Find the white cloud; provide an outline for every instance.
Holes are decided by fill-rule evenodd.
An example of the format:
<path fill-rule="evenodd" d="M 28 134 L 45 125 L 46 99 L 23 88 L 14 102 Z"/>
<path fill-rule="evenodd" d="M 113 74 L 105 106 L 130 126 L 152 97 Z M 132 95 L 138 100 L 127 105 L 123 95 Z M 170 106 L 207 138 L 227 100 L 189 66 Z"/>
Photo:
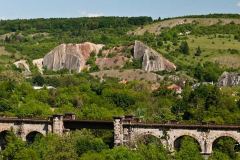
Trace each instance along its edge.
<path fill-rule="evenodd" d="M 89 13 L 84 11 L 82 13 L 81 11 L 81 16 L 88 17 L 98 17 L 103 16 L 103 13 L 93 13 L 89 12 Z"/>
<path fill-rule="evenodd" d="M 0 17 L 0 20 L 6 20 L 8 19 L 4 17 Z"/>
<path fill-rule="evenodd" d="M 240 0 L 237 4 L 238 7 L 240 7 Z"/>
<path fill-rule="evenodd" d="M 90 17 L 99 17 L 104 15 L 101 13 L 88 13 L 87 16 Z"/>

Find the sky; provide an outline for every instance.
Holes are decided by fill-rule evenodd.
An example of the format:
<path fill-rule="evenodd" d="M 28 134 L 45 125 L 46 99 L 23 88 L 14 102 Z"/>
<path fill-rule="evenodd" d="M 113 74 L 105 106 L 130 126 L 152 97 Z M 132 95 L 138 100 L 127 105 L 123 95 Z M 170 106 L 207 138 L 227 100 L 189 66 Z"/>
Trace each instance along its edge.
<path fill-rule="evenodd" d="M 18 19 L 41 18 L 66 17 L 84 17 L 107 16 L 150 16 L 154 18 L 154 19 L 159 17 L 163 18 L 179 16 L 190 15 L 194 15 L 214 13 L 240 13 L 240 0 L 0 0 L 0 19 Z"/>

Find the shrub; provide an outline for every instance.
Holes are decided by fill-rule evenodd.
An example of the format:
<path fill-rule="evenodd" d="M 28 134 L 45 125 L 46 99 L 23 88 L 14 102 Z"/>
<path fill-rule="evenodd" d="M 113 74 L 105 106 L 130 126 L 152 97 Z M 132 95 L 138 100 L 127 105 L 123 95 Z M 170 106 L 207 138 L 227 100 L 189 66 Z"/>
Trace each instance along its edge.
<path fill-rule="evenodd" d="M 188 55 L 189 53 L 189 47 L 187 42 L 185 41 L 183 41 L 180 46 L 179 49 L 181 53 Z"/>

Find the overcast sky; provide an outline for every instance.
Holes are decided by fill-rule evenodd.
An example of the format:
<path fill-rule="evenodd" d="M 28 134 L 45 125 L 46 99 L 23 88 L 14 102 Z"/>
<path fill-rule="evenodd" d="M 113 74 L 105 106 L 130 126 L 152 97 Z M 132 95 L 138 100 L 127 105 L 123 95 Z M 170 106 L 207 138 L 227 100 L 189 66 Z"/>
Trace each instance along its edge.
<path fill-rule="evenodd" d="M 240 13 L 240 0 L 0 0 L 0 19 L 35 18 L 63 17 L 101 16 L 150 16 L 154 18 L 162 17 L 162 18 L 187 15 L 194 14 L 225 13 Z"/>

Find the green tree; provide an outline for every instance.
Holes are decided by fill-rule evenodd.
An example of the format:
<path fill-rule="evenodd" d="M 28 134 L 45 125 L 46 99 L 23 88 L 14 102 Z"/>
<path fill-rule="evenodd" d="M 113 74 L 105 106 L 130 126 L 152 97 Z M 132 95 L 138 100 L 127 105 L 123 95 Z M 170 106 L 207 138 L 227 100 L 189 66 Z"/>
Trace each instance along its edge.
<path fill-rule="evenodd" d="M 170 158 L 170 157 L 164 147 L 160 144 L 161 145 L 152 143 L 151 144 L 145 145 L 140 145 L 137 150 L 138 153 L 139 151 L 140 155 L 141 153 L 142 159 L 153 160 L 169 160 Z"/>
<path fill-rule="evenodd" d="M 89 152 L 89 153 L 83 155 L 80 159 L 81 160 L 143 160 L 142 156 L 138 153 L 135 151 L 133 151 L 125 147 L 117 147 L 110 150 L 104 150 L 103 152 L 99 153 L 93 153 Z"/>
<path fill-rule="evenodd" d="M 218 151 L 214 151 L 210 157 L 209 156 L 209 160 L 230 160 L 230 157 L 224 153 Z"/>
<path fill-rule="evenodd" d="M 210 62 L 206 62 L 203 64 L 198 63 L 195 67 L 194 70 L 194 77 L 195 77 L 201 81 L 212 82 L 217 82 L 218 80 L 218 79 L 222 73 L 222 70 L 218 64 Z"/>
<path fill-rule="evenodd" d="M 34 160 L 38 159 L 37 153 L 33 150 L 29 148 L 26 147 L 26 143 L 21 140 L 20 138 L 16 137 L 14 133 L 12 132 L 8 132 L 7 138 L 7 145 L 5 149 L 5 150 L 2 151 L 1 154 L 3 158 L 3 159 L 10 160 Z"/>
<path fill-rule="evenodd" d="M 180 52 L 186 55 L 190 54 L 189 53 L 189 47 L 187 42 L 185 41 L 183 41 L 180 46 L 179 48 Z"/>
<path fill-rule="evenodd" d="M 33 84 L 39 86 L 43 86 L 45 83 L 45 79 L 40 75 L 36 75 L 38 76 L 33 77 L 32 82 L 33 80 Z"/>
<path fill-rule="evenodd" d="M 176 153 L 175 158 L 177 160 L 203 160 L 203 158 L 200 152 L 197 144 L 190 138 L 184 138 L 181 143 L 180 150 Z"/>
<path fill-rule="evenodd" d="M 115 105 L 119 107 L 125 108 L 125 109 L 131 105 L 134 105 L 135 103 L 135 101 L 133 97 L 129 95 L 121 93 L 115 93 L 111 95 L 111 98 Z"/>
<path fill-rule="evenodd" d="M 228 137 L 224 137 L 222 138 L 221 138 L 214 143 L 214 147 L 213 151 L 218 153 L 221 152 L 221 153 L 227 155 L 224 157 L 228 156 L 231 159 L 236 159 L 235 147 L 237 143 L 234 139 Z"/>
<path fill-rule="evenodd" d="M 202 52 L 200 47 L 199 47 L 196 49 L 195 56 L 200 56 Z"/>
<path fill-rule="evenodd" d="M 101 138 L 95 138 L 91 133 L 86 130 L 74 134 L 75 136 L 78 135 L 75 143 L 76 151 L 78 155 L 79 156 L 80 156 L 85 153 L 90 152 L 100 152 L 105 149 L 108 149 L 108 147 L 103 141 Z"/>

